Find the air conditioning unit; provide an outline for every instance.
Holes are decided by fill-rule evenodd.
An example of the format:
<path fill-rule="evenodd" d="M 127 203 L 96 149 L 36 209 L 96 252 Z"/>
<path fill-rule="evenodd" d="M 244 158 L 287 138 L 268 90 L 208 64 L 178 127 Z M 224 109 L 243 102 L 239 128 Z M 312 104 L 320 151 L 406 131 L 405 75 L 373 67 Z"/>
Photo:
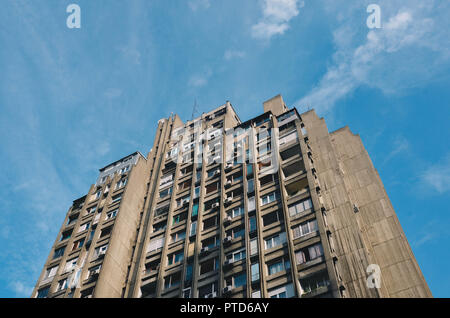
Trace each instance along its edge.
<path fill-rule="evenodd" d="M 232 217 L 230 216 L 228 216 L 224 218 L 224 223 L 231 223 L 232 219 Z"/>
<path fill-rule="evenodd" d="M 92 270 L 90 274 L 92 275 L 96 275 L 100 274 L 100 268 L 97 269 L 93 271 Z"/>
<path fill-rule="evenodd" d="M 212 209 L 219 208 L 220 204 L 217 202 L 211 205 L 213 206 L 210 207 L 214 208 Z"/>
<path fill-rule="evenodd" d="M 225 187 L 230 187 L 232 184 L 232 180 L 227 180 L 225 184 Z"/>
<path fill-rule="evenodd" d="M 223 242 L 224 244 L 229 243 L 231 243 L 232 239 L 232 237 L 230 236 L 226 236 L 228 237 L 224 238 Z"/>
<path fill-rule="evenodd" d="M 232 288 L 232 286 L 227 286 L 223 289 L 223 293 L 226 294 L 231 292 Z"/>
<path fill-rule="evenodd" d="M 226 170 L 230 170 L 233 166 L 233 164 L 231 163 L 227 163 L 225 168 Z"/>
<path fill-rule="evenodd" d="M 204 254 L 208 252 L 209 248 L 207 247 L 203 247 L 200 252 L 200 254 Z"/>
<path fill-rule="evenodd" d="M 226 259 L 224 263 L 224 266 L 227 266 L 231 264 L 233 262 L 229 259 Z"/>
<path fill-rule="evenodd" d="M 214 175 L 219 175 L 220 174 L 220 170 L 218 168 L 214 173 Z M 217 158 L 218 160 L 219 157 L 215 157 L 215 160 Z"/>
<path fill-rule="evenodd" d="M 205 298 L 213 298 L 217 297 L 217 293 L 216 292 L 212 292 L 212 293 L 205 295 Z"/>
<path fill-rule="evenodd" d="M 233 198 L 231 197 L 227 197 L 224 201 L 225 204 L 230 204 L 233 200 Z"/>
<path fill-rule="evenodd" d="M 98 257 L 104 257 L 106 254 L 106 250 L 100 250 L 98 254 Z"/>

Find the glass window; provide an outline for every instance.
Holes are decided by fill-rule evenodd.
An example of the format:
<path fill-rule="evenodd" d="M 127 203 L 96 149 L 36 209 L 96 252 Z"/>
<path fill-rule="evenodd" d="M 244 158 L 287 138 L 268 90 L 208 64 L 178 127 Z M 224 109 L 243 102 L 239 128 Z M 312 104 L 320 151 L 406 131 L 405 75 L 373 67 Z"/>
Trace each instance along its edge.
<path fill-rule="evenodd" d="M 237 288 L 246 285 L 246 278 L 247 278 L 245 273 L 242 274 L 238 275 L 237 275 L 233 277 L 234 288 Z"/>

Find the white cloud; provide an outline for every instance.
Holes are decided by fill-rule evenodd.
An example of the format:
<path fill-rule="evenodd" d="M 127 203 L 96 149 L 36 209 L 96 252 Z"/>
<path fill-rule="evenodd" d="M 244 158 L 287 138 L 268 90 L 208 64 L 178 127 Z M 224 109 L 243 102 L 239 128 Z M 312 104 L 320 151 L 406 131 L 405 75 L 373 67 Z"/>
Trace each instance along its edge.
<path fill-rule="evenodd" d="M 17 296 L 24 297 L 30 297 L 32 293 L 33 289 L 33 287 L 29 286 L 27 286 L 23 283 L 20 281 L 14 281 L 10 283 L 10 288 L 15 292 Z"/>
<path fill-rule="evenodd" d="M 264 0 L 263 9 L 263 16 L 259 22 L 252 26 L 252 36 L 255 38 L 269 40 L 273 35 L 282 34 L 289 28 L 288 22 L 293 18 L 299 14 L 299 8 L 304 7 L 304 1 L 294 0 Z"/>
<path fill-rule="evenodd" d="M 429 185 L 436 191 L 440 194 L 450 191 L 450 154 L 441 162 L 433 165 L 423 172 L 421 176 L 422 181 Z"/>
<path fill-rule="evenodd" d="M 196 11 L 200 9 L 208 9 L 210 6 L 210 0 L 190 0 L 188 3 L 189 6 L 192 11 Z"/>
<path fill-rule="evenodd" d="M 123 93 L 121 89 L 117 88 L 109 88 L 104 92 L 104 96 L 109 99 L 114 99 L 120 97 L 122 94 Z"/>
<path fill-rule="evenodd" d="M 448 67 L 450 62 L 449 23 L 443 12 L 449 12 L 448 4 L 438 8 L 433 1 L 427 2 L 412 0 L 404 7 L 404 2 L 397 0 L 386 1 L 382 0 L 378 3 L 382 10 L 382 28 L 369 30 L 361 12 L 365 12 L 365 8 L 355 1 L 347 1 L 323 0 L 326 9 L 330 14 L 337 17 L 337 26 L 333 33 L 335 48 L 333 58 L 324 75 L 308 94 L 295 103 L 299 108 L 304 109 L 311 107 L 320 112 L 329 112 L 339 100 L 349 95 L 358 87 L 364 85 L 379 89 L 386 94 L 400 94 L 412 88 L 417 87 L 434 79 Z"/>
<path fill-rule="evenodd" d="M 401 136 L 396 136 L 393 142 L 393 148 L 390 153 L 388 153 L 385 157 L 383 164 L 387 163 L 390 160 L 394 157 L 409 150 L 410 146 L 408 141 L 405 137 Z"/>
<path fill-rule="evenodd" d="M 209 69 L 205 71 L 205 72 L 197 74 L 191 76 L 188 82 L 188 85 L 191 87 L 196 87 L 196 88 L 204 86 L 207 84 L 209 79 L 212 75 L 212 71 Z"/>
<path fill-rule="evenodd" d="M 227 60 L 230 60 L 234 58 L 241 58 L 245 57 L 246 53 L 244 51 L 236 50 L 226 50 L 224 54 L 224 58 Z"/>

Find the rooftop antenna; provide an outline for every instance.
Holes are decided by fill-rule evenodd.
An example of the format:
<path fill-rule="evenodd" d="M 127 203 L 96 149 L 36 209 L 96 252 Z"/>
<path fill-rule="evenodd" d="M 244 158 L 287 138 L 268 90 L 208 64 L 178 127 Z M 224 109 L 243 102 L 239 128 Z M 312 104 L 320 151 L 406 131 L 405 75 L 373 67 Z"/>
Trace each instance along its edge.
<path fill-rule="evenodd" d="M 194 120 L 195 116 L 195 115 L 197 112 L 197 98 L 196 100 L 195 98 L 194 103 L 192 111 L 191 120 Z"/>

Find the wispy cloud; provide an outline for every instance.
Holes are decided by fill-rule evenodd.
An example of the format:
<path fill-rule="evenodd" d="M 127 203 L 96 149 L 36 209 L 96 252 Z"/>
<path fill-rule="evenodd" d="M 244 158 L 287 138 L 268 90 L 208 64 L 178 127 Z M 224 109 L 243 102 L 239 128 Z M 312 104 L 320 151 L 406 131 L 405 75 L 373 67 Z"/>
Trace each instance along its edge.
<path fill-rule="evenodd" d="M 21 297 L 30 297 L 32 292 L 33 288 L 32 286 L 28 286 L 22 282 L 20 281 L 15 281 L 10 283 L 10 288 L 15 292 L 16 296 Z"/>
<path fill-rule="evenodd" d="M 432 165 L 421 174 L 421 180 L 428 184 L 432 189 L 440 194 L 446 193 L 446 192 L 450 191 L 450 153 L 445 158 L 445 159 L 440 162 L 436 164 Z"/>
<path fill-rule="evenodd" d="M 192 11 L 196 11 L 200 9 L 208 9 L 210 6 L 210 0 L 189 0 L 188 3 L 189 6 Z"/>
<path fill-rule="evenodd" d="M 409 150 L 410 146 L 409 142 L 405 137 L 401 136 L 396 136 L 393 141 L 393 145 L 392 149 L 385 157 L 383 164 L 385 164 L 396 156 Z"/>
<path fill-rule="evenodd" d="M 324 0 L 323 2 L 331 15 L 337 16 L 337 26 L 333 33 L 334 42 L 336 49 L 331 63 L 323 76 L 307 95 L 295 103 L 301 109 L 312 107 L 321 112 L 328 112 L 333 108 L 336 102 L 349 95 L 359 86 L 364 85 L 380 89 L 386 94 L 399 94 L 411 88 L 427 83 L 443 71 L 443 65 L 448 65 L 450 60 L 449 25 L 448 20 L 440 13 L 449 11 L 448 5 L 437 6 L 435 1 L 425 2 L 417 0 L 410 0 L 406 6 L 403 1 L 378 1 L 382 11 L 382 28 L 370 30 L 365 25 L 366 21 L 361 18 L 361 12 L 365 12 L 365 7 L 355 1 L 338 1 Z M 433 62 L 428 62 L 432 56 Z M 367 32 L 364 38 L 363 33 Z"/>
<path fill-rule="evenodd" d="M 212 71 L 209 69 L 208 68 L 205 72 L 197 74 L 192 75 L 189 79 L 188 82 L 188 86 L 192 87 L 197 88 L 204 86 L 208 83 L 209 80 L 212 75 Z"/>
<path fill-rule="evenodd" d="M 285 31 L 289 29 L 289 21 L 299 14 L 299 9 L 304 6 L 304 1 L 294 0 L 264 0 L 263 7 L 263 16 L 258 23 L 252 26 L 252 35 L 254 38 L 268 40 L 274 36 L 280 34 L 284 34 Z"/>
<path fill-rule="evenodd" d="M 233 50 L 229 49 L 225 51 L 224 56 L 225 60 L 230 60 L 236 58 L 242 58 L 246 56 L 246 54 L 244 51 L 238 50 Z"/>

